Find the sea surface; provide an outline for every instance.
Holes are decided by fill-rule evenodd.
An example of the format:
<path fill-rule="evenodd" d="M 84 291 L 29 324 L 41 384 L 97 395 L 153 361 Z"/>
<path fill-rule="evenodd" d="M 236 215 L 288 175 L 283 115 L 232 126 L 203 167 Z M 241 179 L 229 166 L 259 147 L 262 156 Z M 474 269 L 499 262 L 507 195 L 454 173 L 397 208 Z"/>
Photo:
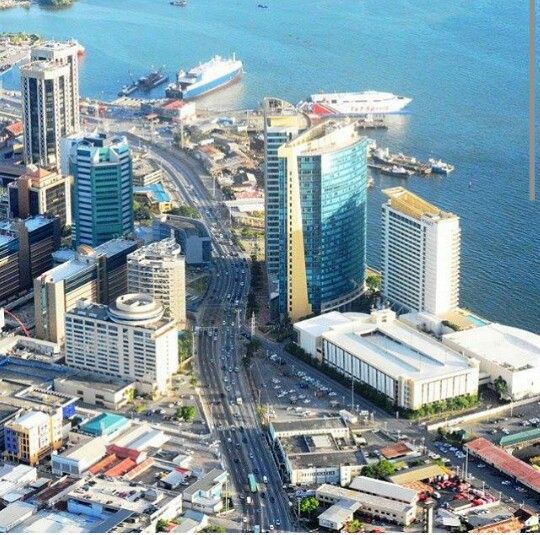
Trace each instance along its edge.
<path fill-rule="evenodd" d="M 540 204 L 528 201 L 528 2 L 480 0 L 263 0 L 269 9 L 257 8 L 258 0 L 189 0 L 187 8 L 172 7 L 167 0 L 78 0 L 70 9 L 48 10 L 37 7 L 0 12 L 0 31 L 26 31 L 57 39 L 76 38 L 87 48 L 81 67 L 81 94 L 111 100 L 124 83 L 162 65 L 172 78 L 179 67 L 188 68 L 217 54 L 236 54 L 246 65 L 242 82 L 215 94 L 202 105 L 227 109 L 256 106 L 267 95 L 279 96 L 295 103 L 320 90 L 386 90 L 414 98 L 407 114 L 391 117 L 388 131 L 372 134 L 381 145 L 422 158 L 439 157 L 457 167 L 449 177 L 408 179 L 407 187 L 432 202 L 462 217 L 462 257 L 461 304 L 484 318 L 540 332 Z M 403 183 L 399 180 L 374 175 L 375 185 L 369 196 L 368 264 L 379 267 L 381 188 Z M 5 87 L 18 87 L 17 70 L 12 70 L 3 77 Z M 152 91 L 152 96 L 162 96 L 163 88 Z"/>

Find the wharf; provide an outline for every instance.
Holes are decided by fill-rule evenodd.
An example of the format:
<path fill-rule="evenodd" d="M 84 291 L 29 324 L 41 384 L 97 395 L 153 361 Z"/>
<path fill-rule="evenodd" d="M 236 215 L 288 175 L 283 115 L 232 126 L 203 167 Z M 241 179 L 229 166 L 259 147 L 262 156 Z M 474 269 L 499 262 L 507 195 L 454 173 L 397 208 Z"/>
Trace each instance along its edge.
<path fill-rule="evenodd" d="M 402 154 L 403 153 L 394 154 L 390 153 L 389 149 L 371 149 L 369 156 L 370 167 L 377 169 L 383 166 L 396 166 L 401 167 L 418 175 L 431 175 L 433 164 L 429 162 L 425 162 L 418 160 L 414 157 Z"/>

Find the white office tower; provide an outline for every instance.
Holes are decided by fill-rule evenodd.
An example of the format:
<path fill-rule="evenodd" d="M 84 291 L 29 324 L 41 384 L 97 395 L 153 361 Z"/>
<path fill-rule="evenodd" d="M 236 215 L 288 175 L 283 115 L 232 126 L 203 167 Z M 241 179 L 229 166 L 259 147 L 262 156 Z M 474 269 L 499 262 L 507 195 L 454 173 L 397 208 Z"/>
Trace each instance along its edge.
<path fill-rule="evenodd" d="M 127 294 L 117 298 L 114 305 L 109 306 L 97 304 L 87 300 L 81 300 L 75 308 L 66 314 L 65 325 L 65 347 L 66 363 L 72 367 L 135 381 L 138 389 L 147 393 L 164 393 L 170 387 L 172 376 L 178 369 L 178 336 L 175 322 L 163 316 L 164 306 L 148 294 Z"/>
<path fill-rule="evenodd" d="M 442 314 L 457 307 L 459 302 L 460 251 L 460 227 L 459 218 L 454 214 L 443 211 L 402 187 L 396 187 L 383 190 L 388 199 L 382 206 L 382 294 L 390 301 L 411 311 L 424 311 L 437 315 Z"/>
<path fill-rule="evenodd" d="M 185 278 L 185 260 L 181 253 L 181 249 L 174 238 L 168 238 L 163 240 L 144 246 L 129 254 L 127 258 L 128 292 L 133 293 L 143 293 L 150 294 L 164 306 L 166 316 L 175 320 L 178 329 L 185 329 L 186 319 Z"/>
<path fill-rule="evenodd" d="M 46 167 L 58 167 L 60 163 L 60 139 L 76 132 L 80 129 L 77 45 L 70 43 L 61 43 L 51 42 L 35 47 L 31 53 L 31 62 L 21 68 L 21 85 L 23 101 L 24 147 L 25 163 L 32 163 Z"/>

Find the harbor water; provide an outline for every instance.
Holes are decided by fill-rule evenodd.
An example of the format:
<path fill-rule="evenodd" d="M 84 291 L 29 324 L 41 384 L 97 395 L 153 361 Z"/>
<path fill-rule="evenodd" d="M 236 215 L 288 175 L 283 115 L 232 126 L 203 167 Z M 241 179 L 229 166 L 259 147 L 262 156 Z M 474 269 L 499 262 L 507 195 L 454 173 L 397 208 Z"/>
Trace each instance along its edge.
<path fill-rule="evenodd" d="M 216 54 L 229 55 L 235 52 L 244 63 L 245 75 L 242 82 L 213 94 L 202 104 L 225 109 L 254 106 L 265 96 L 274 95 L 296 102 L 317 91 L 374 90 L 388 91 L 414 98 L 407 114 L 390 117 L 388 130 L 369 133 L 380 145 L 424 159 L 438 157 L 456 166 L 451 176 L 413 177 L 407 180 L 378 176 L 374 170 L 375 187 L 369 193 L 368 261 L 371 266 L 379 267 L 381 188 L 402 184 L 443 208 L 460 214 L 462 223 L 462 304 L 482 317 L 540 332 L 540 204 L 528 201 L 528 81 L 527 4 L 513 0 L 506 2 L 452 0 L 267 0 L 268 10 L 248 0 L 189 0 L 186 8 L 171 6 L 167 0 L 79 0 L 70 8 L 51 11 L 37 7 L 0 11 L 0 31 L 26 31 L 57 39 L 76 38 L 87 48 L 81 67 L 81 93 L 111 100 L 128 81 L 161 66 L 172 79 L 178 67 L 187 68 Z M 16 69 L 3 75 L 4 87 L 18 87 Z M 151 96 L 163 96 L 163 85 L 151 92 Z"/>

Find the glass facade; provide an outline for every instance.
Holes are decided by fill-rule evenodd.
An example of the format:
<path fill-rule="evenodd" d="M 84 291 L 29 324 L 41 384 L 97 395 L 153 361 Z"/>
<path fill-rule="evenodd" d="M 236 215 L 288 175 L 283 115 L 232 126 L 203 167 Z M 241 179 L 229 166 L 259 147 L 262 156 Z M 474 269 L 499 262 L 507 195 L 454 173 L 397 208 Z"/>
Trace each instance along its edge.
<path fill-rule="evenodd" d="M 313 312 L 317 314 L 340 306 L 363 287 L 365 271 L 366 242 L 367 166 L 367 138 L 359 138 L 357 142 L 333 151 L 324 150 L 319 154 L 299 153 L 296 160 L 301 212 L 301 218 L 308 299 Z M 293 209 L 288 182 L 294 174 L 287 171 L 290 160 L 281 158 L 279 171 L 280 184 L 280 209 L 279 226 L 281 255 L 279 272 L 280 294 L 279 301 L 281 314 L 287 314 L 290 297 L 288 293 L 288 280 L 293 274 L 288 264 L 288 254 L 282 253 L 289 250 L 292 235 L 287 231 L 288 211 Z"/>

